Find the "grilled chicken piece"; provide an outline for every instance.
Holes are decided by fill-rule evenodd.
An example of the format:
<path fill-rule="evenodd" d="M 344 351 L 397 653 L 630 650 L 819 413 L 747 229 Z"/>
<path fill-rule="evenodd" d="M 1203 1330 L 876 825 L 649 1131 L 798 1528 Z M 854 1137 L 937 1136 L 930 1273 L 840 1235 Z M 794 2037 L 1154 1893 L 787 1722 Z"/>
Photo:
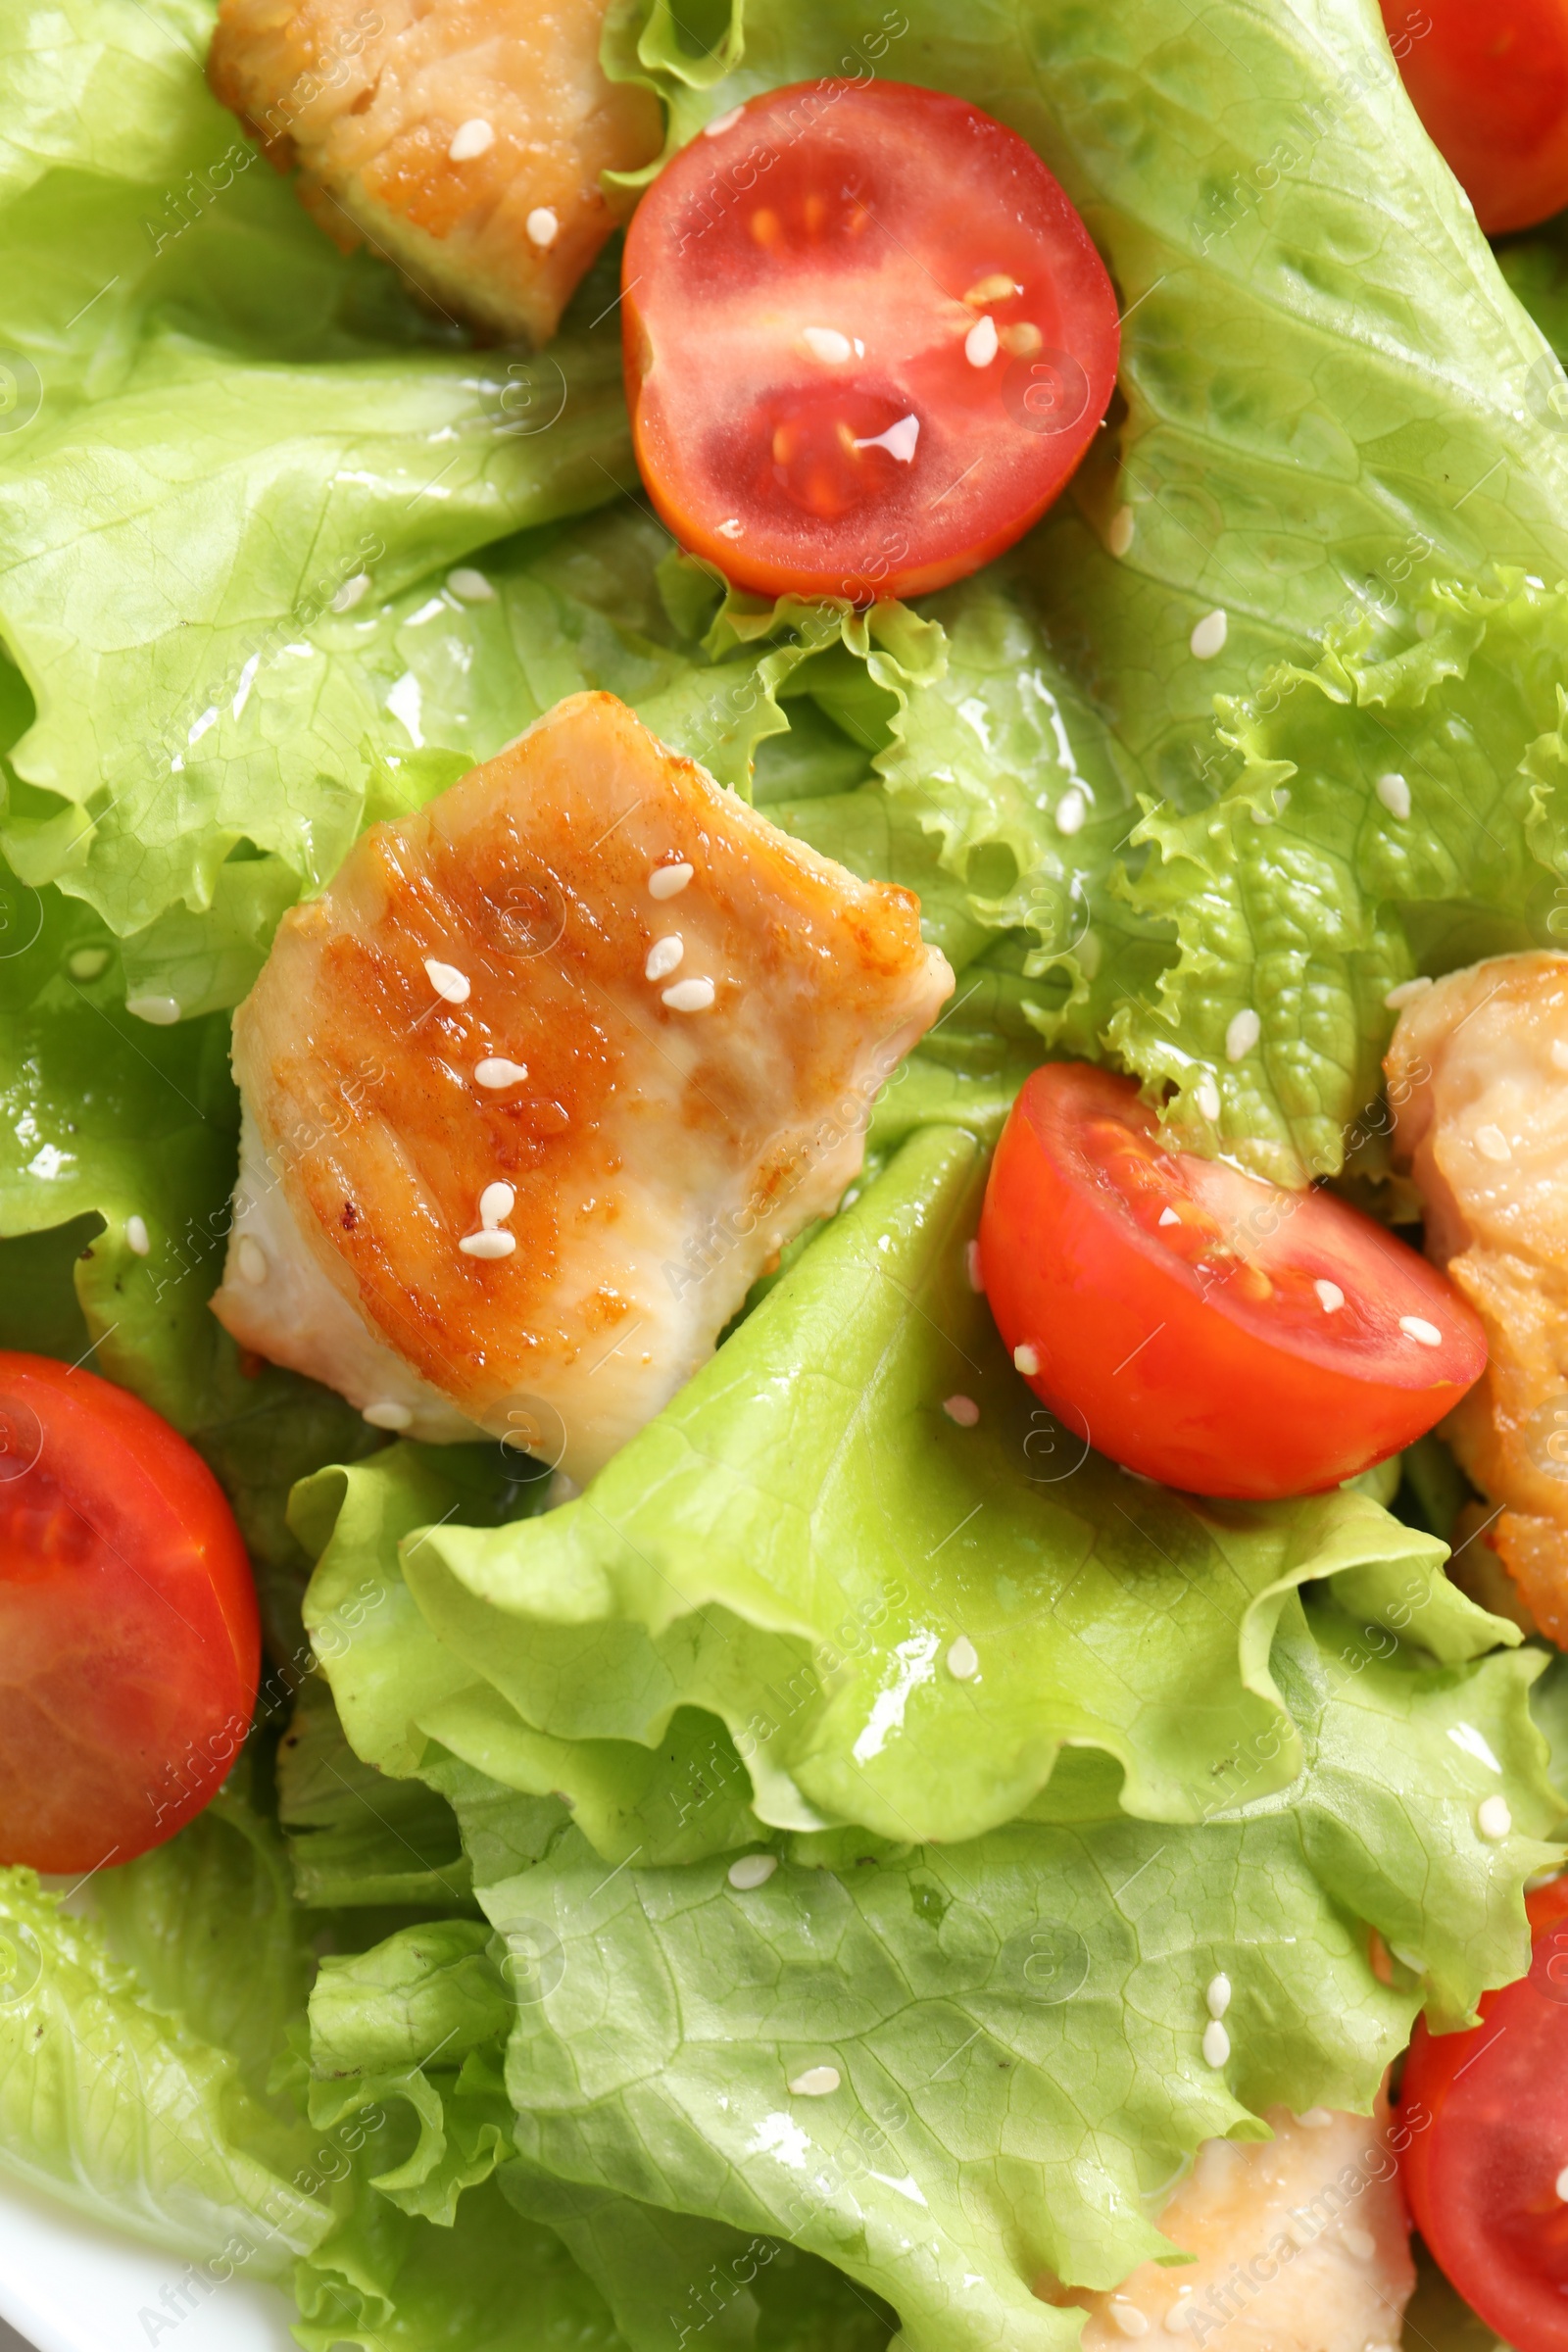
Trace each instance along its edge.
<path fill-rule="evenodd" d="M 1271 2142 L 1208 2141 L 1159 2216 L 1158 2228 L 1198 2261 L 1178 2268 L 1145 2263 L 1114 2292 L 1074 2298 L 1091 2310 L 1083 2334 L 1084 2352 L 1125 2352 L 1137 2336 L 1199 2347 L 1214 2340 L 1227 2352 L 1377 2352 L 1399 2344 L 1403 2310 L 1415 2283 L 1385 2107 L 1372 2119 L 1315 2109 L 1299 2121 L 1281 2108 L 1266 2116 L 1276 2135 Z"/>
<path fill-rule="evenodd" d="M 1425 1202 L 1427 1253 L 1446 1270 L 1483 1317 L 1491 1354 L 1487 1372 L 1443 1427 L 1469 1478 L 1501 1509 L 1485 1533 L 1540 1629 L 1568 1647 L 1568 956 L 1534 951 L 1501 956 L 1446 976 L 1419 995 L 1401 1013 L 1385 1064 L 1397 1116 L 1396 1153 L 1413 1175 Z"/>
<path fill-rule="evenodd" d="M 831 1209 L 863 1161 L 863 1128 L 877 1088 L 952 993 L 949 965 L 920 940 L 918 900 L 905 889 L 861 881 L 777 829 L 652 736 L 614 697 L 583 693 L 560 704 L 512 746 L 409 818 L 366 833 L 322 896 L 286 915 L 261 978 L 234 1019 L 234 1061 L 248 1116 L 234 1222 L 216 1311 L 241 1344 L 339 1389 L 374 1422 L 436 1441 L 493 1432 L 583 1480 L 655 1414 L 705 1359 L 760 1271 L 808 1221 Z"/>
<path fill-rule="evenodd" d="M 506 338 L 544 342 L 614 222 L 599 181 L 602 172 L 636 170 L 658 154 L 662 136 L 659 107 L 647 88 L 610 83 L 598 62 L 606 0 L 378 0 L 372 10 L 356 0 L 222 0 L 209 59 L 211 84 L 283 170 L 302 164 L 300 194 L 320 224 L 347 250 L 364 238 L 438 301 Z"/>

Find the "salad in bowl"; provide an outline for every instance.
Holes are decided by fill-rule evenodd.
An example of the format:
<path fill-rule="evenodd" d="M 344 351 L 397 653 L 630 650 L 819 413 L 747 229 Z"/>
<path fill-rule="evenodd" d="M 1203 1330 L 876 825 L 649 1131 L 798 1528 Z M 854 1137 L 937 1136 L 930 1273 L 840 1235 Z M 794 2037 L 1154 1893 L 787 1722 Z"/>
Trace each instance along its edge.
<path fill-rule="evenodd" d="M 170 2255 L 178 2289 L 127 2315 L 149 2342 L 276 2284 L 304 2352 L 1070 2352 L 1568 2347 L 1568 10 L 1332 0 L 867 6 L 849 0 L 15 0 L 0 33 L 0 2172 Z"/>

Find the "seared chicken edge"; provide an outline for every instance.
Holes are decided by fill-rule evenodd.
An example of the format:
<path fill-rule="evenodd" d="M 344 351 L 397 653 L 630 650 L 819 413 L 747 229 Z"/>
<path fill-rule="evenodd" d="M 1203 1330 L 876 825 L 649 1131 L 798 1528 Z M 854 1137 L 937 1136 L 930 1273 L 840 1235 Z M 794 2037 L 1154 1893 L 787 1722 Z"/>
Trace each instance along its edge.
<path fill-rule="evenodd" d="M 1531 1620 L 1560 1645 L 1568 1645 L 1568 955 L 1532 952 L 1504 956 L 1447 975 L 1422 990 L 1402 1010 L 1386 1059 L 1398 1163 L 1411 1172 L 1424 1201 L 1427 1253 L 1470 1299 L 1485 1324 L 1491 1359 L 1485 1375 L 1442 1427 L 1469 1478 L 1491 1500 L 1457 1537 L 1471 1555 L 1487 1545 L 1506 1570 Z"/>

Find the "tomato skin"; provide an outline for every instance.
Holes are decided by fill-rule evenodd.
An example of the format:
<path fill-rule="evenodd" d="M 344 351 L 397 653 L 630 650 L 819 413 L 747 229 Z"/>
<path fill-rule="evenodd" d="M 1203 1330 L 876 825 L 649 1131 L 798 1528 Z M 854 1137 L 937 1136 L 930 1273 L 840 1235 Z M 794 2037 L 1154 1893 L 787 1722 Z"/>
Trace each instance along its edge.
<path fill-rule="evenodd" d="M 1492 234 L 1535 225 L 1568 205 L 1568 0 L 1422 0 L 1418 9 L 1405 0 L 1382 0 L 1384 21 L 1409 95 L 1429 134 L 1468 194 L 1482 228 Z"/>
<path fill-rule="evenodd" d="M 1412 2134 L 1400 2165 L 1405 2196 L 1427 2245 L 1453 2285 L 1515 2352 L 1568 2352 L 1568 2207 L 1555 2185 L 1568 2160 L 1568 1877 L 1526 1896 L 1534 1939 L 1530 1973 L 1512 1984 L 1481 1997 L 1481 2027 L 1437 2036 L 1419 2020 L 1400 2081 L 1400 2110 Z"/>
<path fill-rule="evenodd" d="M 858 605 L 926 592 L 964 576 L 1014 543 L 1058 493 L 1091 441 L 1113 393 L 1120 341 L 1115 293 L 1086 228 L 1057 182 L 1022 138 L 964 101 L 913 85 L 830 79 L 765 92 L 691 140 L 643 196 L 625 242 L 622 315 L 626 382 L 638 462 L 654 507 L 680 542 L 738 585 L 763 595 L 842 596 Z M 968 328 L 999 335 L 988 362 L 968 359 Z M 843 347 L 836 360 L 808 340 L 824 333 Z"/>
<path fill-rule="evenodd" d="M 1486 1366 L 1486 1342 L 1477 1316 L 1440 1273 L 1385 1230 L 1327 1193 L 1282 1194 L 1223 1164 L 1165 1150 L 1132 1081 L 1085 1064 L 1057 1062 L 1036 1070 L 1019 1093 L 992 1164 L 979 1234 L 983 1286 L 1008 1350 L 1034 1349 L 1030 1386 L 1078 1437 L 1141 1476 L 1210 1496 L 1267 1499 L 1327 1490 L 1405 1446 L 1449 1410 Z M 1445 1336 L 1430 1349 L 1398 1332 L 1396 1316 L 1413 1315 Z M 1326 1312 L 1313 1286 L 1323 1279 L 1343 1294 L 1338 1313 Z M 1109 1170 L 1126 1166 L 1132 1193 Z"/>
<path fill-rule="evenodd" d="M 260 1620 L 248 1557 L 230 1510 L 210 1469 L 163 1419 L 122 1388 L 49 1358 L 0 1351 L 0 1862 L 70 1874 L 127 1859 L 171 1838 L 216 1792 L 250 1728 L 260 1672 Z"/>

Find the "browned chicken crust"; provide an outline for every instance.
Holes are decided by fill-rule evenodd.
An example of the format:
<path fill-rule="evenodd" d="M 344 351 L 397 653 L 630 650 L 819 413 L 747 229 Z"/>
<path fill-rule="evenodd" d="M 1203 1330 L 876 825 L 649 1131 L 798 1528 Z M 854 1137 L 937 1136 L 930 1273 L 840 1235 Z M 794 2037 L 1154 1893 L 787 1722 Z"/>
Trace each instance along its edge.
<path fill-rule="evenodd" d="M 410 817 L 367 832 L 322 896 L 286 915 L 264 972 L 234 1020 L 234 1057 L 251 1128 L 227 1269 L 214 1307 L 240 1342 L 340 1388 L 381 1424 L 434 1439 L 522 1428 L 523 1446 L 585 1476 L 645 1423 L 708 1354 L 759 1272 L 810 1218 L 831 1208 L 863 1160 L 863 1131 L 877 1088 L 952 992 L 950 967 L 920 937 L 918 901 L 903 888 L 861 881 L 789 837 L 655 738 L 611 695 L 569 697 L 503 753 Z"/>
<path fill-rule="evenodd" d="M 1413 1175 L 1424 1200 L 1427 1250 L 1472 1301 L 1486 1326 L 1489 1369 L 1443 1427 L 1469 1478 L 1491 1500 L 1469 1543 L 1485 1540 L 1500 1559 L 1536 1624 L 1559 1645 L 1568 1646 L 1568 956 L 1540 952 L 1504 956 L 1446 976 L 1404 1007 L 1387 1057 L 1391 1101 L 1397 1106 L 1396 1154 Z"/>
<path fill-rule="evenodd" d="M 614 222 L 600 173 L 640 169 L 658 153 L 662 138 L 659 107 L 647 88 L 610 83 L 599 65 L 599 46 L 608 0 L 223 0 L 208 60 L 211 84 L 283 170 L 301 166 L 300 194 L 322 227 L 346 250 L 365 239 L 443 307 L 508 338 L 543 343 Z"/>

